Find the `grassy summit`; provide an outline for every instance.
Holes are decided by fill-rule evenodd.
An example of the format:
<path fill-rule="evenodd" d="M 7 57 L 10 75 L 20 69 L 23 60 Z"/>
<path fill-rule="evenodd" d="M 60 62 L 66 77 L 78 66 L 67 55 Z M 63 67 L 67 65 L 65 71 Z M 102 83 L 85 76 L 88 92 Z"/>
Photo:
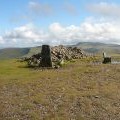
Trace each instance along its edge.
<path fill-rule="evenodd" d="M 62 68 L 56 70 L 52 69 L 46 70 L 38 70 L 30 69 L 26 67 L 26 63 L 21 63 L 16 60 L 8 60 L 0 61 L 0 120 L 15 120 L 19 119 L 24 120 L 67 120 L 71 119 L 80 120 L 99 120 L 97 119 L 106 120 L 119 120 L 120 116 L 119 112 L 120 108 L 119 99 L 120 101 L 120 64 L 105 64 L 107 65 L 99 64 L 93 64 L 89 58 L 88 59 L 78 60 L 75 61 L 66 65 Z"/>

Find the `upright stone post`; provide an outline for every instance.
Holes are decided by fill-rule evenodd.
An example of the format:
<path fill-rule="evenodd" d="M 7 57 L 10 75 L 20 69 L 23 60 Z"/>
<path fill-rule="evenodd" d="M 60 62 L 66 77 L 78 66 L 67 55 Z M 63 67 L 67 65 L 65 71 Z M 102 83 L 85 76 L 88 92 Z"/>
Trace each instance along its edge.
<path fill-rule="evenodd" d="M 103 58 L 107 57 L 105 51 L 103 54 Z"/>
<path fill-rule="evenodd" d="M 42 45 L 41 58 L 40 67 L 52 67 L 51 53 L 50 46 L 48 45 Z"/>
<path fill-rule="evenodd" d="M 104 54 L 103 52 L 103 59 L 104 59 L 102 63 L 104 64 L 111 63 L 111 57 L 107 57 L 105 52 Z"/>

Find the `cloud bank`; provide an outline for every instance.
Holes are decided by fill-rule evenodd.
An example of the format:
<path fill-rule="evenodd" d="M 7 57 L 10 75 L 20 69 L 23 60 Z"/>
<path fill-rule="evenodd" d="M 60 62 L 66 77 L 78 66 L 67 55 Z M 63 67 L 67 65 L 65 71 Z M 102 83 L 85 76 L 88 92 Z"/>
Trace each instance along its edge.
<path fill-rule="evenodd" d="M 99 2 L 101 3 L 94 3 L 87 5 L 87 10 L 88 8 L 89 12 L 96 13 L 94 14 L 101 15 L 107 17 L 120 17 L 120 11 L 119 13 L 120 9 L 120 5 L 118 4 L 103 2 Z"/>
<path fill-rule="evenodd" d="M 11 47 L 24 47 L 40 45 L 45 44 L 55 45 L 64 44 L 75 44 L 79 42 L 96 42 L 113 43 L 120 44 L 120 24 L 115 22 L 108 22 L 102 21 L 104 22 L 87 21 L 85 21 L 78 26 L 72 25 L 68 26 L 64 26 L 59 23 L 53 23 L 50 25 L 49 26 L 47 31 L 44 31 L 36 27 L 32 24 L 29 24 L 22 26 L 16 28 L 11 31 L 7 32 L 2 36 L 0 36 L 0 46 Z"/>

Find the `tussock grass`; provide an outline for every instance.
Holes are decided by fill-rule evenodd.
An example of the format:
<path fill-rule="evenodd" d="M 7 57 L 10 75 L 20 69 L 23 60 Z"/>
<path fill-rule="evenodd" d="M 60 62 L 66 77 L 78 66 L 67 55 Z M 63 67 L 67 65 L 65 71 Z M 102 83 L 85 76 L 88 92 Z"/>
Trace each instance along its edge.
<path fill-rule="evenodd" d="M 76 60 L 72 62 L 65 64 L 62 68 L 58 69 L 50 69 L 46 70 L 36 69 L 27 68 L 26 63 L 22 63 L 15 60 L 8 60 L 0 61 L 0 120 L 14 120 L 18 119 L 29 120 L 67 120 L 71 119 L 78 120 L 96 120 L 100 119 L 107 120 L 119 120 L 120 118 L 119 109 L 120 111 L 120 73 L 120 65 L 105 64 L 107 65 L 93 63 L 93 58 L 88 58 L 86 59 Z M 98 58 L 94 59 L 97 61 Z"/>

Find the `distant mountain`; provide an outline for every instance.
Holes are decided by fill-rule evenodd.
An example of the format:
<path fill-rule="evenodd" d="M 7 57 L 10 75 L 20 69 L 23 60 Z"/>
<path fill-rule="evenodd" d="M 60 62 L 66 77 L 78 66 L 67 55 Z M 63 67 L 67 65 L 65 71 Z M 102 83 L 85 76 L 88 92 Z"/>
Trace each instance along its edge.
<path fill-rule="evenodd" d="M 105 52 L 109 55 L 114 54 L 119 54 L 120 56 L 120 45 L 112 44 L 97 43 L 91 42 L 81 42 L 75 45 L 72 45 L 72 47 L 76 47 L 80 48 L 86 52 L 88 53 L 101 54 L 104 52 Z M 32 55 L 40 52 L 41 50 L 41 46 L 36 46 L 38 47 L 24 48 L 10 48 L 0 49 L 0 59 L 9 59 L 13 58 L 26 57 L 24 56 L 28 57 Z"/>
<path fill-rule="evenodd" d="M 41 48 L 43 47 L 40 46 L 36 46 L 38 47 L 32 47 L 30 48 L 28 53 L 23 56 L 24 57 L 29 57 L 33 55 L 41 52 Z"/>
<path fill-rule="evenodd" d="M 74 46 L 82 49 L 86 52 L 91 53 L 100 54 L 104 52 L 108 53 L 109 55 L 114 54 L 120 54 L 120 45 L 112 44 L 97 43 L 96 41 L 96 43 L 92 42 L 81 42 L 75 45 L 72 46 Z"/>
<path fill-rule="evenodd" d="M 16 58 L 25 57 L 29 57 L 35 54 L 40 52 L 41 50 L 41 46 L 36 46 L 38 47 L 24 48 L 8 48 L 0 49 L 0 59 L 7 59 Z"/>
<path fill-rule="evenodd" d="M 5 49 L 0 49 L 0 59 L 8 59 L 22 57 L 24 55 L 29 53 L 30 49 L 31 48 L 3 48 Z"/>

